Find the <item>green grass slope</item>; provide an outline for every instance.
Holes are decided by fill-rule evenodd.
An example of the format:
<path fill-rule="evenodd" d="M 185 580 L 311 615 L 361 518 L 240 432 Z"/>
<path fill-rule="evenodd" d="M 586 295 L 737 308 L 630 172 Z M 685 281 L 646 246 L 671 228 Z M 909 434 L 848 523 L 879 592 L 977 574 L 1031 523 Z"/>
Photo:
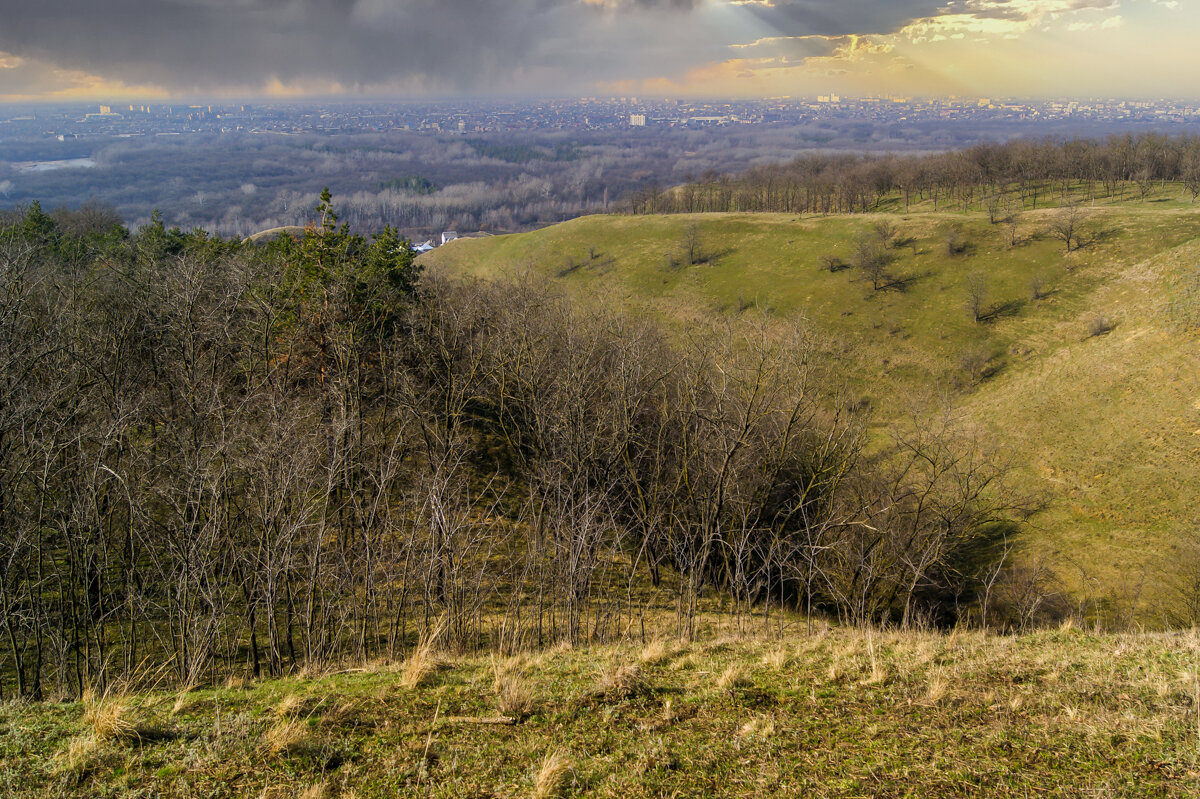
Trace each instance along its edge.
<path fill-rule="evenodd" d="M 430 271 L 497 277 L 537 273 L 586 296 L 658 316 L 672 324 L 706 323 L 733 316 L 805 317 L 818 333 L 852 389 L 875 409 L 879 426 L 948 397 L 987 434 L 992 447 L 1013 460 L 1021 487 L 1050 500 L 1023 546 L 1027 558 L 1048 560 L 1079 597 L 1109 609 L 1144 604 L 1164 594 L 1195 546 L 1190 538 L 1199 518 L 1193 506 L 1200 493 L 1200 342 L 1195 333 L 1200 215 L 1194 208 L 1152 203 L 1089 209 L 1082 248 L 1070 253 L 1048 232 L 1057 210 L 1026 212 L 1018 220 L 1015 245 L 1007 225 L 990 223 L 984 214 L 936 213 L 816 217 L 726 214 L 587 217 L 536 232 L 453 243 L 422 257 Z M 854 268 L 830 272 L 820 262 L 829 253 L 849 262 L 855 241 L 882 221 L 892 222 L 897 234 L 888 271 L 897 284 L 879 291 Z M 976 323 L 967 309 L 968 284 L 985 286 L 989 319 Z M 699 263 L 687 264 L 688 238 L 698 241 Z M 951 255 L 946 243 L 950 231 L 965 247 Z"/>
<path fill-rule="evenodd" d="M 1181 569 L 1193 573 L 1200 544 L 1200 513 L 1195 505 L 1200 494 L 1200 339 L 1191 328 L 1195 310 L 1182 303 L 1182 289 L 1195 282 L 1200 262 L 1200 242 L 1194 242 L 1112 268 L 1086 301 L 1087 313 L 1043 320 L 1025 339 L 1030 347 L 1045 347 L 968 399 L 965 407 L 1021 462 L 1026 481 L 1055 500 L 1036 522 L 1041 533 L 1030 538 L 1039 553 L 1071 564 L 1073 583 L 1095 603 L 1156 604 Z M 1113 329 L 1101 335 L 1090 335 L 1093 315 L 1106 315 Z"/>
<path fill-rule="evenodd" d="M 1200 772 L 1200 740 L 1195 718 L 1200 643 L 1194 634 L 1096 636 L 1069 629 L 1013 638 L 972 634 L 881 634 L 831 630 L 767 639 L 716 639 L 690 644 L 662 643 L 558 650 L 506 659 L 483 656 L 444 658 L 414 683 L 406 666 L 377 665 L 337 672 L 168 693 L 110 696 L 104 701 L 0 705 L 0 794 L 9 797 L 88 796 L 221 797 L 514 797 L 819 796 L 824 797 L 1195 796 Z"/>

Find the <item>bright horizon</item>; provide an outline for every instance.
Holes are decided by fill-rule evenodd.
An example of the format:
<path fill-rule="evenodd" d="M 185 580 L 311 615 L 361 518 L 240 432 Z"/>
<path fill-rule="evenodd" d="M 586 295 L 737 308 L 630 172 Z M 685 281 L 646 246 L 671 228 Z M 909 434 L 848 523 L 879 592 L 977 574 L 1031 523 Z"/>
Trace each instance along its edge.
<path fill-rule="evenodd" d="M 520 0 L 500 4 L 470 0 L 159 0 L 49 0 L 8 10 L 0 35 L 0 102 L 181 102 L 199 97 L 228 100 L 358 100 L 610 96 L 701 98 L 805 97 L 818 95 L 931 97 L 1194 99 L 1200 95 L 1192 77 L 1200 68 L 1200 50 L 1189 41 L 1200 26 L 1200 10 L 1189 0 L 882 0 Z"/>

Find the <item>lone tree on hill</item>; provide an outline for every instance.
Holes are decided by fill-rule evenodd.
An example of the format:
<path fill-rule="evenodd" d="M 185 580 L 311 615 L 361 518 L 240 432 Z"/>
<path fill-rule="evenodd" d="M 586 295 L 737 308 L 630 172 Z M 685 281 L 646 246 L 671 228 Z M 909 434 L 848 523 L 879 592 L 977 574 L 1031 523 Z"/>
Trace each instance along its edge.
<path fill-rule="evenodd" d="M 1077 205 L 1069 205 L 1056 212 L 1050 222 L 1049 231 L 1054 237 L 1064 242 L 1068 254 L 1081 247 L 1083 243 L 1081 238 L 1082 228 L 1087 219 L 1086 213 Z"/>
<path fill-rule="evenodd" d="M 966 304 L 974 322 L 978 323 L 988 317 L 988 304 L 989 294 L 986 276 L 980 272 L 975 272 L 967 276 L 965 283 Z"/>
<path fill-rule="evenodd" d="M 851 264 L 871 281 L 873 290 L 878 291 L 888 285 L 893 281 L 886 270 L 891 260 L 879 236 L 864 232 L 857 237 L 851 256 Z"/>
<path fill-rule="evenodd" d="M 703 251 L 703 244 L 696 222 L 690 222 L 685 229 L 681 245 L 684 253 L 685 262 L 688 266 L 697 265 L 704 262 L 706 258 Z"/>

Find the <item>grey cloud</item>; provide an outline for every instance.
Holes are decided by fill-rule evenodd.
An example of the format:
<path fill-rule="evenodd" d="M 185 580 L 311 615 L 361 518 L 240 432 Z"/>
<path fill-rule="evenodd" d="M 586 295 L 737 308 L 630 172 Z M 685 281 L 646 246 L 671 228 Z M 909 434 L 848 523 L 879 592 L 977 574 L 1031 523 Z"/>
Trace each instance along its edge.
<path fill-rule="evenodd" d="M 226 90 L 253 92 L 275 77 L 285 84 L 336 83 L 349 87 L 414 86 L 428 93 L 488 92 L 568 94 L 591 89 L 598 82 L 681 74 L 693 66 L 727 58 L 736 39 L 713 30 L 711 11 L 729 0 L 369 0 L 34 0 L 0 0 L 8 6 L 0 23 L 0 50 L 138 85 L 161 85 L 180 93 Z M 891 33 L 912 20 L 953 12 L 1007 14 L 1005 0 L 775 0 L 770 4 L 747 3 L 733 8 L 755 21 L 748 28 L 763 34 L 790 37 Z M 829 50 L 815 40 L 776 44 L 774 56 L 792 61 Z M 1114 0 L 1074 0 L 1081 5 L 1109 3 Z"/>
<path fill-rule="evenodd" d="M 276 77 L 284 82 L 326 81 L 361 87 L 415 79 L 432 91 L 550 91 L 571 89 L 598 79 L 633 77 L 632 70 L 650 68 L 674 69 L 716 55 L 716 45 L 703 37 L 687 12 L 704 0 L 627 0 L 601 7 L 570 0 L 149 0 L 44 0 L 6 10 L 0 29 L 0 50 L 137 84 L 160 84 L 181 92 L 214 88 L 255 88 Z M 670 41 L 660 41 L 664 30 L 671 30 Z"/>
<path fill-rule="evenodd" d="M 747 5 L 763 22 L 785 35 L 812 35 L 837 36 L 857 34 L 881 34 L 894 32 L 913 20 L 936 15 L 946 5 L 944 0 L 828 0 L 776 0 L 770 5 Z"/>

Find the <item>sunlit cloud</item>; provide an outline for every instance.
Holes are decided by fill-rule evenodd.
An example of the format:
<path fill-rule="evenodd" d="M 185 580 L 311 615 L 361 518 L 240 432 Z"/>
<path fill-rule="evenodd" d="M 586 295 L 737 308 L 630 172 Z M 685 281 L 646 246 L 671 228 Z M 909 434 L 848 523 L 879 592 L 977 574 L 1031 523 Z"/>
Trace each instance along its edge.
<path fill-rule="evenodd" d="M 915 16 L 889 29 L 837 36 L 811 33 L 783 26 L 731 46 L 731 57 L 723 68 L 713 64 L 652 85 L 702 95 L 716 85 L 734 91 L 800 95 L 843 93 L 930 95 L 951 93 L 981 96 L 1103 94 L 1195 95 L 1189 77 L 1200 65 L 1195 49 L 1185 44 L 1186 30 L 1174 16 L 1184 11 L 1176 0 L 951 0 L 940 5 L 936 13 Z M 800 0 L 778 0 L 795 5 Z M 756 12 L 754 19 L 768 18 Z"/>
<path fill-rule="evenodd" d="M 87 100 L 98 97 L 114 100 L 125 99 L 162 99 L 169 95 L 162 87 L 151 84 L 131 85 L 118 80 L 112 80 L 80 70 L 65 69 L 36 60 L 0 52 L 0 102 L 17 102 L 53 100 L 62 101 Z"/>

